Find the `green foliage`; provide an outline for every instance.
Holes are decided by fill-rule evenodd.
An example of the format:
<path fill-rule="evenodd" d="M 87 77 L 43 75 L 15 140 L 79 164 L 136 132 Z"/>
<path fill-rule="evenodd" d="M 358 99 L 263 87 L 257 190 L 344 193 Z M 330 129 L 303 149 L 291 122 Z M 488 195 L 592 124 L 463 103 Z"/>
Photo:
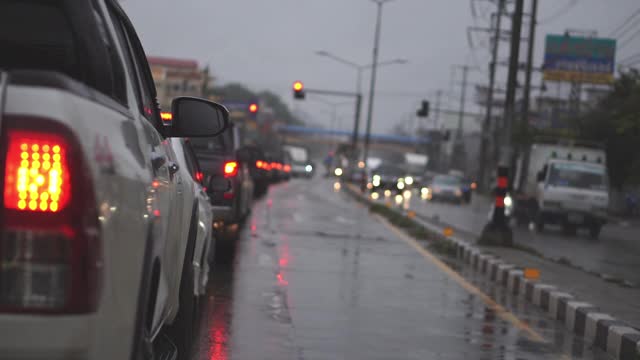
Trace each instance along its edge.
<path fill-rule="evenodd" d="M 260 100 L 262 105 L 273 109 L 275 119 L 290 124 L 302 124 L 303 122 L 295 117 L 290 111 L 288 107 L 277 94 L 270 91 L 264 91 L 257 93 L 251 90 L 242 84 L 238 83 L 231 83 L 220 87 L 214 88 L 209 95 L 220 96 L 222 99 L 243 101 Z"/>
<path fill-rule="evenodd" d="M 619 189 L 626 185 L 640 185 L 640 73 L 635 69 L 621 74 L 614 84 L 612 92 L 602 100 L 594 110 L 575 121 L 576 131 L 581 138 L 602 142 L 606 145 L 607 159 L 612 186 Z"/>

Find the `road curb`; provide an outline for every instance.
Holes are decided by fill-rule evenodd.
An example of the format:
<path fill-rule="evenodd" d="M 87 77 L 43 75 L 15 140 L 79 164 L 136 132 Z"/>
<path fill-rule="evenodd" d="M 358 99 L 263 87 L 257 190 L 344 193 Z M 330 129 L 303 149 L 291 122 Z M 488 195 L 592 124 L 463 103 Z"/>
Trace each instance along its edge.
<path fill-rule="evenodd" d="M 508 293 L 516 295 L 537 306 L 555 320 L 562 322 L 568 330 L 579 336 L 583 337 L 586 342 L 605 351 L 616 359 L 623 360 L 640 360 L 640 331 L 626 323 L 616 319 L 608 314 L 600 312 L 598 307 L 592 304 L 575 299 L 574 296 L 552 284 L 539 283 L 525 278 L 523 268 L 515 264 L 511 264 L 494 255 L 486 253 L 469 242 L 457 238 L 453 236 L 449 237 L 443 235 L 439 227 L 416 218 L 410 218 L 422 226 L 433 238 L 451 243 L 455 248 L 456 257 L 474 271 L 486 276 L 489 280 L 507 288 Z M 358 189 L 348 184 L 343 187 L 349 194 L 362 200 L 371 205 L 375 203 L 360 193 Z M 404 212 L 393 209 L 397 212 L 406 216 Z"/>

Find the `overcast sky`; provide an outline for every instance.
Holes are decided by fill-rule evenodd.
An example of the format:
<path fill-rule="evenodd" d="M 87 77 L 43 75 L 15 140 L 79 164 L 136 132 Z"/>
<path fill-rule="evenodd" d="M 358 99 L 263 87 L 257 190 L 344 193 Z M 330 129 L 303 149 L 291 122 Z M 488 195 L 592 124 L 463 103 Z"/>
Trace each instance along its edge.
<path fill-rule="evenodd" d="M 355 88 L 356 72 L 351 68 L 314 54 L 318 50 L 325 50 L 357 63 L 367 64 L 371 62 L 376 5 L 368 0 L 121 0 L 133 22 L 148 54 L 153 55 L 195 59 L 209 65 L 220 83 L 241 82 L 256 90 L 268 89 L 279 94 L 295 108 L 312 115 L 314 122 L 330 123 L 326 112 L 329 107 L 308 97 L 307 101 L 294 103 L 291 99 L 291 82 L 301 79 L 308 88 L 350 90 Z M 461 72 L 451 73 L 453 64 L 479 66 L 478 70 L 469 73 L 470 84 L 487 83 L 486 67 L 489 57 L 487 37 L 480 34 L 473 35 L 474 50 L 470 49 L 467 33 L 467 26 L 487 27 L 489 15 L 496 7 L 494 2 L 462 0 L 396 0 L 384 6 L 380 54 L 380 60 L 403 58 L 409 60 L 408 64 L 379 68 L 373 127 L 376 132 L 387 131 L 397 122 L 414 112 L 421 98 L 426 98 L 435 104 L 435 90 L 453 92 L 448 98 L 443 97 L 443 108 L 457 109 L 459 100 Z M 562 32 L 566 29 L 596 30 L 599 36 L 606 37 L 640 6 L 639 0 L 540 0 L 539 25 L 536 37 L 535 66 L 541 66 L 545 34 Z M 622 37 L 623 48 L 618 50 L 617 57 L 622 59 L 640 52 L 640 34 L 628 41 L 640 28 L 640 16 L 634 28 Z M 352 107 L 340 106 L 338 112 L 344 119 L 342 126 L 345 130 L 352 126 Z M 468 111 L 480 111 L 473 104 L 473 87 L 468 87 Z M 501 56 L 506 60 L 508 43 L 503 41 Z M 501 69 L 499 86 L 503 86 L 506 69 Z M 327 100 L 343 104 L 344 99 L 335 98 Z M 363 79 L 368 90 L 369 73 Z M 525 8 L 529 8 L 531 0 L 525 0 Z M 510 20 L 502 23 L 510 26 Z"/>

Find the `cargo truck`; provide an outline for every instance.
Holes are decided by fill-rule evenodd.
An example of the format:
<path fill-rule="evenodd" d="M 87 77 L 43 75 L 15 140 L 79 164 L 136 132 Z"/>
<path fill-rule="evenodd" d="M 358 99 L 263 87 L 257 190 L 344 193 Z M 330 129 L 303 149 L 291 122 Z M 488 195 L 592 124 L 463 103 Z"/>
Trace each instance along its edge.
<path fill-rule="evenodd" d="M 548 140 L 534 142 L 530 147 L 528 164 L 523 166 L 522 159 L 519 160 L 514 184 L 520 184 L 513 197 L 514 203 L 514 217 L 518 224 L 531 224 L 538 231 L 543 231 L 546 225 L 551 224 L 560 225 L 566 235 L 575 234 L 578 228 L 586 228 L 593 239 L 598 237 L 602 227 L 607 221 L 607 211 L 609 204 L 609 185 L 606 164 L 606 154 L 602 146 L 584 142 L 560 140 Z"/>

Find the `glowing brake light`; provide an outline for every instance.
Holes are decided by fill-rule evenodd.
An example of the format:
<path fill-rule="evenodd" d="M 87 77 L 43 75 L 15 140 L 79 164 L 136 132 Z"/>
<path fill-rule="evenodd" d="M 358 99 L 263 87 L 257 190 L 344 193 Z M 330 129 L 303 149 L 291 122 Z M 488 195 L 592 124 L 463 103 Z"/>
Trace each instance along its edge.
<path fill-rule="evenodd" d="M 196 180 L 200 182 L 202 182 L 204 178 L 204 176 L 203 172 L 199 171 L 197 171 L 195 175 Z"/>
<path fill-rule="evenodd" d="M 237 175 L 238 169 L 238 163 L 234 161 L 229 161 L 231 162 L 226 162 L 224 166 L 224 173 L 225 177 L 232 177 Z"/>
<path fill-rule="evenodd" d="M 0 291 L 0 313 L 79 314 L 95 312 L 99 303 L 102 285 L 102 251 L 100 222 L 105 220 L 98 215 L 91 173 L 86 165 L 82 147 L 71 129 L 59 122 L 41 118 L 6 116 L 3 120 L 4 131 L 0 136 L 0 153 L 4 161 L 0 169 L 3 191 L 3 203 L 0 207 Z"/>
<path fill-rule="evenodd" d="M 291 166 L 289 164 L 285 164 L 284 167 L 284 171 L 287 173 L 291 172 Z"/>
<path fill-rule="evenodd" d="M 6 157 L 4 189 L 4 200 L 5 208 L 23 211 L 57 212 L 64 209 L 70 201 L 70 183 L 67 153 L 68 146 L 60 136 L 24 131 L 10 131 L 8 135 L 8 148 Z"/>
<path fill-rule="evenodd" d="M 257 160 L 256 163 L 256 168 L 262 169 L 263 167 L 264 169 L 265 163 L 263 161 L 259 160 Z"/>

